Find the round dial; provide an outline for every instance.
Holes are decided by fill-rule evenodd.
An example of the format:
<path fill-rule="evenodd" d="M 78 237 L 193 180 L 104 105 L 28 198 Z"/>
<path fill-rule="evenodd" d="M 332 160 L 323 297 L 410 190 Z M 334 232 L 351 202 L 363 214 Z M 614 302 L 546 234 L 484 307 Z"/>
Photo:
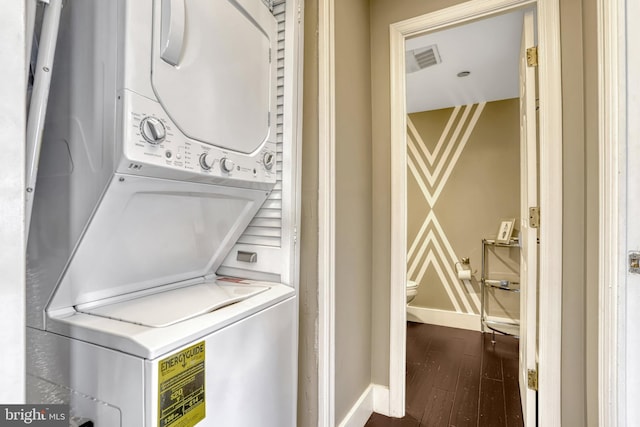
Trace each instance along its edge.
<path fill-rule="evenodd" d="M 263 156 L 263 164 L 266 170 L 271 170 L 273 166 L 275 163 L 275 155 L 271 152 L 265 152 Z"/>
<path fill-rule="evenodd" d="M 165 140 L 166 134 L 166 130 L 164 125 L 160 119 L 154 117 L 148 116 L 143 118 L 140 124 L 141 133 L 144 139 L 151 144 L 156 145 L 160 143 Z"/>
<path fill-rule="evenodd" d="M 226 172 L 231 172 L 233 169 L 235 165 L 233 161 L 231 159 L 227 158 L 223 158 L 220 162 L 221 166 L 221 169 Z"/>
<path fill-rule="evenodd" d="M 203 170 L 210 170 L 213 166 L 215 160 L 211 154 L 209 153 L 204 153 L 200 155 L 199 162 Z"/>

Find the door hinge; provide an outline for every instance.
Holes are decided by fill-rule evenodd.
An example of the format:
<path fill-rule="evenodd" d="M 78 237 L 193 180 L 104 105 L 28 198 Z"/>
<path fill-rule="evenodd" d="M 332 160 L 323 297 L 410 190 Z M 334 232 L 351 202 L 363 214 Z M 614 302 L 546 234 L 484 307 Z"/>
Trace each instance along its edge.
<path fill-rule="evenodd" d="M 532 228 L 539 228 L 540 224 L 540 211 L 539 207 L 530 207 L 529 210 L 529 226 Z"/>
<path fill-rule="evenodd" d="M 526 53 L 527 65 L 530 67 L 534 67 L 538 66 L 538 55 L 537 46 L 527 48 Z"/>
<path fill-rule="evenodd" d="M 536 391 L 538 390 L 538 373 L 537 369 L 530 369 L 527 371 L 528 381 L 528 388 L 533 390 Z"/>

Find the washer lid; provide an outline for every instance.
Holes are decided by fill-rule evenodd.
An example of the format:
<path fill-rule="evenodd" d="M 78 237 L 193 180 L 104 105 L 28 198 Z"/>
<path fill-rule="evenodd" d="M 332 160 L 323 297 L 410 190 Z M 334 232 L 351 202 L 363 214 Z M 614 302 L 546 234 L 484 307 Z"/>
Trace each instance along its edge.
<path fill-rule="evenodd" d="M 253 153 L 271 136 L 275 137 L 275 106 L 277 85 L 276 74 L 277 28 L 275 19 L 261 1 L 231 0 L 155 0 L 154 7 L 152 70 L 151 78 L 153 89 L 160 103 L 176 125 L 187 137 L 220 147 L 243 153 Z"/>
<path fill-rule="evenodd" d="M 216 281 L 207 282 L 147 295 L 97 307 L 93 307 L 81 305 L 75 308 L 79 312 L 100 316 L 150 327 L 165 327 L 215 310 L 251 297 L 267 290 L 269 286 L 238 284 L 226 284 Z"/>
<path fill-rule="evenodd" d="M 53 311 L 166 285 L 204 277 L 214 273 L 267 197 L 266 191 L 122 175 L 115 175 L 111 182 L 70 259 L 47 309 Z"/>

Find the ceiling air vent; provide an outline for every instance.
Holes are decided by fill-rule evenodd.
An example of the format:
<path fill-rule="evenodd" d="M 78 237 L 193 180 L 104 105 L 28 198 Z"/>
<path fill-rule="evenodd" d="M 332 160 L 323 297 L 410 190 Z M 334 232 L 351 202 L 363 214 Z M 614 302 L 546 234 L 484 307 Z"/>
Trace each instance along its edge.
<path fill-rule="evenodd" d="M 406 73 L 412 73 L 437 64 L 441 62 L 441 58 L 436 44 L 429 46 L 406 51 Z"/>

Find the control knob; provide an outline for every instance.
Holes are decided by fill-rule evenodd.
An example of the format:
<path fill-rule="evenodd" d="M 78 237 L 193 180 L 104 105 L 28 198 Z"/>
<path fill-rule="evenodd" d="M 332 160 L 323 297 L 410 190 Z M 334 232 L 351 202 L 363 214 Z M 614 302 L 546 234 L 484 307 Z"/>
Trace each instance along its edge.
<path fill-rule="evenodd" d="M 201 164 L 202 169 L 206 170 L 210 170 L 213 166 L 215 160 L 211 154 L 209 153 L 204 153 L 200 155 L 199 160 L 200 166 Z"/>
<path fill-rule="evenodd" d="M 273 166 L 275 163 L 275 155 L 271 152 L 265 152 L 263 156 L 263 164 L 266 170 L 271 170 Z"/>
<path fill-rule="evenodd" d="M 142 136 L 147 142 L 151 144 L 156 145 L 160 143 L 165 140 L 166 134 L 166 130 L 164 125 L 160 119 L 154 117 L 148 116 L 143 118 L 140 124 L 140 128 Z"/>
<path fill-rule="evenodd" d="M 233 170 L 235 165 L 233 161 L 231 159 L 227 158 L 222 158 L 220 162 L 222 170 L 228 173 L 232 171 Z"/>

